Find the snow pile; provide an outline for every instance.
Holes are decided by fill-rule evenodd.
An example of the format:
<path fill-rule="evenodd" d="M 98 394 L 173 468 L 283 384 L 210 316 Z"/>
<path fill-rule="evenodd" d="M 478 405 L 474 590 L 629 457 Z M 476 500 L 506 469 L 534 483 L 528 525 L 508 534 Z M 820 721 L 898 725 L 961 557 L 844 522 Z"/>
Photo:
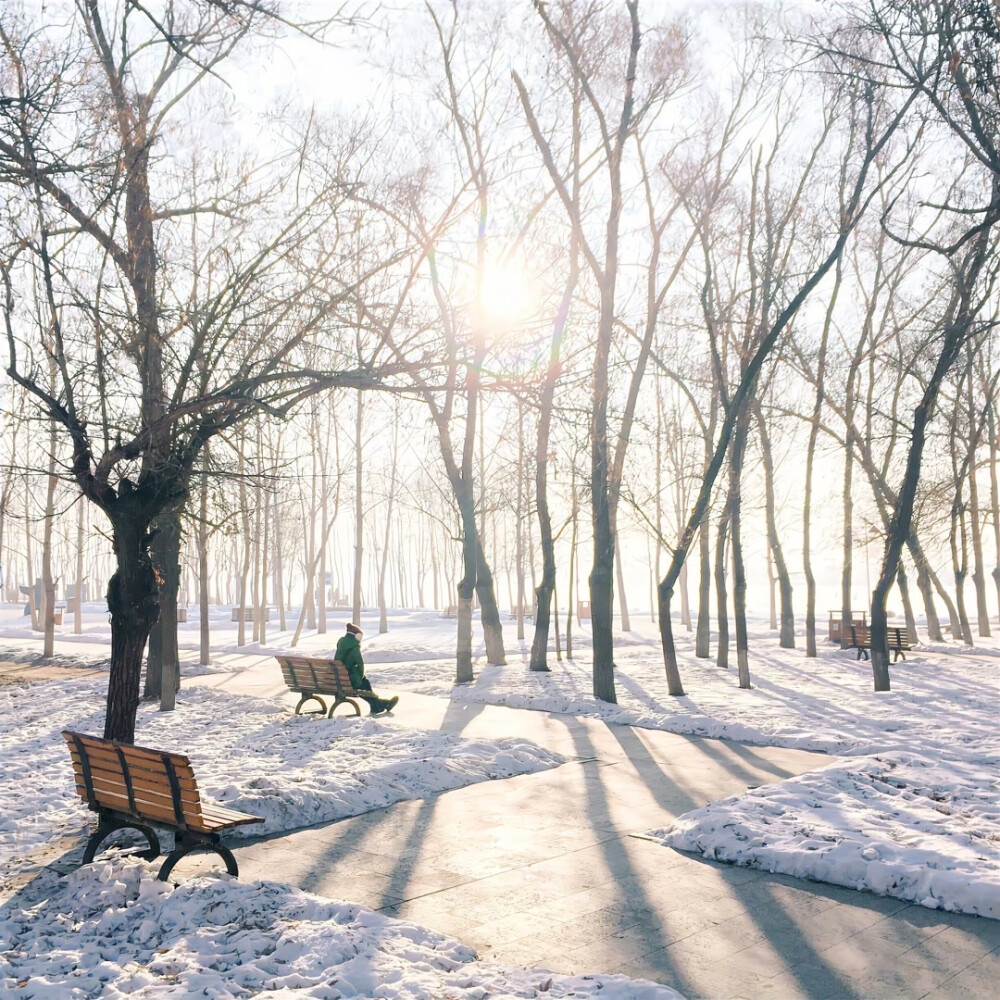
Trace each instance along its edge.
<path fill-rule="evenodd" d="M 365 717 L 337 717 L 331 720 L 292 715 L 279 703 L 197 687 L 183 688 L 173 713 L 160 713 L 150 703 L 139 706 L 135 743 L 183 752 L 191 758 L 202 794 L 220 804 L 266 818 L 264 823 L 235 828 L 226 839 L 259 836 L 359 814 L 402 800 L 417 798 L 480 781 L 541 770 L 563 763 L 563 757 L 523 739 L 485 740 L 402 728 Z M 78 833 L 90 815 L 75 792 L 68 752 L 60 733 L 63 728 L 99 734 L 103 731 L 105 681 L 88 679 L 0 689 L 0 771 L 8 788 L 18 788 L 19 795 L 6 797 L 0 820 L 0 859 L 21 855 L 51 839 Z"/>
<path fill-rule="evenodd" d="M 392 919 L 361 906 L 324 899 L 267 880 L 247 883 L 227 877 L 193 879 L 176 887 L 155 880 L 155 866 L 133 860 L 87 866 L 59 881 L 52 877 L 31 887 L 17 906 L 9 908 L 0 939 L 0 993 L 29 1000 L 101 997 L 206 996 L 229 999 L 265 993 L 272 998 L 310 997 L 331 1000 L 342 997 L 429 998 L 600 997 L 605 1000 L 670 1000 L 680 995 L 668 988 L 619 976 L 562 976 L 536 970 L 515 970 L 476 961 L 474 951 L 455 940 L 405 921 Z"/>
<path fill-rule="evenodd" d="M 647 836 L 669 846 L 724 861 L 903 898 L 930 907 L 1000 919 L 1000 760 L 973 763 L 956 760 L 939 762 L 911 752 L 886 756 L 861 757 L 713 803 L 679 817 L 668 829 L 652 831 Z"/>

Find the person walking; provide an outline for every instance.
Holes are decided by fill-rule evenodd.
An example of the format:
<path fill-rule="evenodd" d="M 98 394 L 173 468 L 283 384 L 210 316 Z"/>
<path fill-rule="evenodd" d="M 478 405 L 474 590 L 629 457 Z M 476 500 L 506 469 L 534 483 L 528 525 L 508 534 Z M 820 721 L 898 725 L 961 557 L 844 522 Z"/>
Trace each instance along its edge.
<path fill-rule="evenodd" d="M 334 658 L 343 663 L 347 670 L 353 687 L 369 704 L 371 715 L 378 715 L 392 710 L 399 701 L 398 695 L 384 700 L 373 692 L 370 682 L 365 674 L 365 669 L 360 647 L 360 640 L 363 635 L 362 629 L 352 622 L 346 625 L 346 634 L 338 641 Z"/>

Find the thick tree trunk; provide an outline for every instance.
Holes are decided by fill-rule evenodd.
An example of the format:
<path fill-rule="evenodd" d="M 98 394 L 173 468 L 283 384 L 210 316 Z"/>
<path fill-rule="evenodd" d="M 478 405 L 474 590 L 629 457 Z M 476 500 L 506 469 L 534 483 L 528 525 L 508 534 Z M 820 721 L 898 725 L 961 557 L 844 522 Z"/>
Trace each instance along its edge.
<path fill-rule="evenodd" d="M 989 621 L 984 553 L 983 549 L 976 461 L 977 444 L 982 427 L 973 425 L 977 421 L 976 404 L 972 394 L 973 370 L 971 351 L 969 359 L 967 404 L 970 424 L 969 431 L 969 452 L 967 460 L 969 487 L 969 528 L 971 539 L 973 558 L 973 580 L 975 588 L 977 615 L 977 632 L 982 637 L 989 637 L 991 633 Z"/>
<path fill-rule="evenodd" d="M 161 712 L 174 710 L 176 690 L 179 686 L 179 656 L 177 638 L 177 595 L 180 578 L 180 565 L 181 529 L 179 512 L 166 511 L 157 518 L 150 546 L 150 558 L 160 581 L 158 616 L 150 631 L 144 697 L 159 699 Z"/>
<path fill-rule="evenodd" d="M 486 649 L 487 663 L 494 665 L 502 665 L 506 663 L 501 621 L 495 594 L 492 573 L 486 559 L 480 539 L 475 538 L 477 564 L 475 592 L 478 599 Z"/>
<path fill-rule="evenodd" d="M 873 595 L 871 634 L 871 658 L 876 692 L 890 690 L 885 605 L 888 591 L 897 570 L 902 549 L 910 534 L 927 426 L 932 416 L 940 386 L 968 336 L 974 317 L 970 307 L 972 292 L 989 248 L 990 228 L 986 227 L 978 236 L 956 276 L 956 290 L 945 317 L 943 343 L 934 371 L 914 412 L 911 440 L 903 482 L 887 535 L 886 550 L 881 573 Z M 1000 202 L 1000 179 L 994 182 L 994 210 Z"/>
<path fill-rule="evenodd" d="M 111 618 L 111 661 L 104 738 L 117 740 L 124 743 L 134 743 L 135 719 L 138 705 L 143 652 L 151 629 L 157 620 L 159 591 L 149 551 L 148 525 L 135 506 L 119 501 L 112 527 L 117 568 L 108 585 L 107 602 Z"/>

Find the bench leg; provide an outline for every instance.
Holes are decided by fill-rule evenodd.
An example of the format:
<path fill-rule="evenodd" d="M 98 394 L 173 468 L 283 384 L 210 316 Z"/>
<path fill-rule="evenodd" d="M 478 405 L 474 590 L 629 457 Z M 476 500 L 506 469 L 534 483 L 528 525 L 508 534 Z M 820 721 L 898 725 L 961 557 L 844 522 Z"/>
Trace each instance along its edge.
<path fill-rule="evenodd" d="M 159 881 L 167 881 L 173 869 L 179 860 L 188 854 L 198 849 L 214 851 L 222 858 L 230 875 L 238 876 L 238 866 L 234 856 L 230 850 L 217 841 L 215 836 L 203 836 L 184 831 L 176 833 L 174 850 L 167 856 L 157 876 Z"/>
<path fill-rule="evenodd" d="M 361 714 L 360 708 L 356 700 L 349 698 L 337 697 L 329 709 L 328 718 L 333 718 L 336 708 L 342 704 L 350 704 L 354 709 L 354 716 L 360 716 Z"/>
<path fill-rule="evenodd" d="M 158 837 L 152 828 L 141 823 L 122 820 L 107 816 L 101 816 L 97 829 L 88 840 L 83 859 L 82 864 L 91 864 L 96 856 L 98 846 L 111 834 L 121 829 L 135 829 L 143 833 L 150 847 L 143 851 L 133 852 L 145 860 L 153 860 L 161 854 Z"/>
<path fill-rule="evenodd" d="M 317 695 L 310 693 L 303 693 L 295 709 L 295 714 L 326 714 L 328 708 L 322 698 Z M 320 706 L 320 710 L 312 710 L 307 713 L 302 713 L 301 710 L 303 705 L 310 701 L 314 701 L 318 702 Z"/>

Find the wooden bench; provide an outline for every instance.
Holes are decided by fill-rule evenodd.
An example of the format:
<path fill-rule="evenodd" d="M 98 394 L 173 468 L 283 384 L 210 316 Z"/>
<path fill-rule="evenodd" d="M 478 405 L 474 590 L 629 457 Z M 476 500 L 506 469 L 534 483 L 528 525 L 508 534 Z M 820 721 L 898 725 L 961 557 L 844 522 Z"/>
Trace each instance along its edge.
<path fill-rule="evenodd" d="M 158 879 L 166 881 L 178 860 L 196 849 L 212 850 L 221 856 L 230 875 L 238 876 L 238 866 L 232 853 L 218 841 L 220 832 L 241 825 L 265 822 L 262 818 L 202 801 L 189 760 L 182 754 L 160 751 L 69 731 L 62 731 L 72 758 L 78 794 L 99 817 L 97 830 L 89 837 L 82 864 L 93 862 L 99 844 L 113 832 L 125 828 L 140 830 L 148 840 L 149 848 L 138 853 L 145 860 L 153 860 L 161 854 L 159 840 L 152 825 L 174 829 L 174 848 L 167 856 L 158 873 Z"/>
<path fill-rule="evenodd" d="M 458 609 L 457 605 L 452 604 L 446 606 L 442 611 L 441 616 L 442 618 L 449 619 L 456 618 Z"/>
<path fill-rule="evenodd" d="M 898 626 L 889 626 L 887 630 L 889 648 L 893 653 L 893 662 L 897 662 L 901 658 L 905 660 L 905 651 L 912 649 L 906 629 Z M 851 637 L 850 648 L 857 648 L 857 659 L 869 659 L 869 653 L 871 646 L 871 626 L 851 625 L 850 629 Z"/>
<path fill-rule="evenodd" d="M 255 614 L 259 614 L 263 621 L 270 622 L 271 618 L 271 607 L 266 607 L 261 611 L 250 606 L 243 608 L 243 620 L 247 622 L 254 622 Z M 240 618 L 240 610 L 238 606 L 232 609 L 231 618 L 231 622 L 239 622 Z"/>
<path fill-rule="evenodd" d="M 345 703 L 353 706 L 355 715 L 362 714 L 357 700 L 370 692 L 355 690 L 346 667 L 340 660 L 311 657 L 276 655 L 284 680 L 289 689 L 301 695 L 294 714 L 301 714 L 302 706 L 312 700 L 318 702 L 321 707 L 319 713 L 332 718 L 337 707 Z M 324 697 L 332 697 L 333 700 L 328 709 Z"/>

